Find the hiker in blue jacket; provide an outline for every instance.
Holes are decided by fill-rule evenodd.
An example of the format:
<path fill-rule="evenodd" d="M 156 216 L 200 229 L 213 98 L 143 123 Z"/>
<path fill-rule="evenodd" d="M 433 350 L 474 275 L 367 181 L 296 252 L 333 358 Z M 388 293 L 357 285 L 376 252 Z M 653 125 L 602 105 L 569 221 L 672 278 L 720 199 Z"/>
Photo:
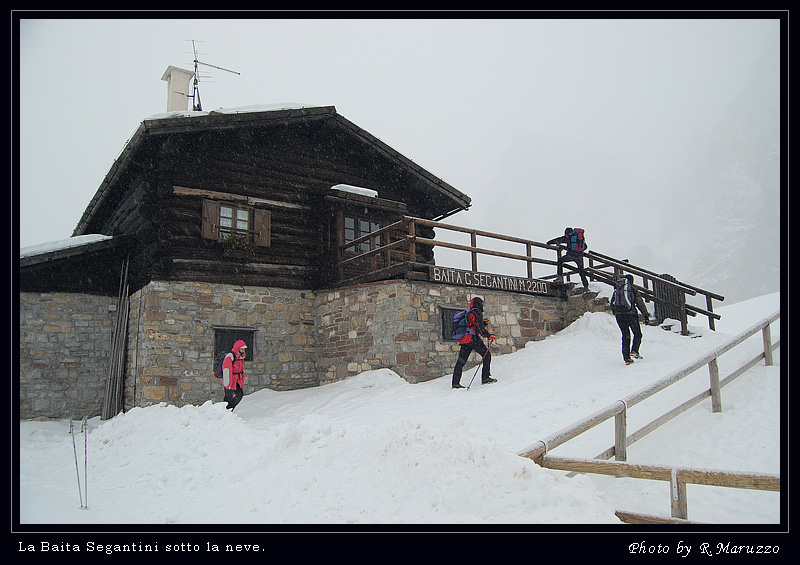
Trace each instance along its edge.
<path fill-rule="evenodd" d="M 565 227 L 564 235 L 552 239 L 547 242 L 548 245 L 563 244 L 567 247 L 565 254 L 558 258 L 557 271 L 559 277 L 563 277 L 563 262 L 575 262 L 584 288 L 588 288 L 588 281 L 584 271 L 583 253 L 588 247 L 583 236 L 583 230 L 579 229 L 575 230 L 571 227 Z M 573 235 L 577 236 L 580 231 L 581 242 L 578 249 L 574 249 L 574 240 Z"/>
<path fill-rule="evenodd" d="M 482 385 L 496 382 L 490 375 L 491 352 L 481 338 L 482 335 L 492 341 L 497 338 L 488 331 L 487 322 L 484 318 L 483 309 L 483 300 L 475 296 L 471 301 L 467 317 L 467 333 L 459 339 L 460 349 L 452 379 L 452 389 L 466 388 L 460 384 L 462 371 L 470 355 L 474 351 L 482 356 Z"/>
<path fill-rule="evenodd" d="M 626 365 L 632 364 L 634 358 L 641 359 L 639 352 L 642 339 L 642 334 L 638 319 L 637 307 L 644 317 L 645 325 L 649 325 L 649 314 L 642 298 L 634 286 L 633 281 L 633 275 L 627 274 L 615 284 L 615 289 L 611 299 L 611 306 L 622 335 L 622 355 Z M 626 288 L 630 291 L 626 296 L 622 296 Z M 634 336 L 631 344 L 631 332 Z"/>

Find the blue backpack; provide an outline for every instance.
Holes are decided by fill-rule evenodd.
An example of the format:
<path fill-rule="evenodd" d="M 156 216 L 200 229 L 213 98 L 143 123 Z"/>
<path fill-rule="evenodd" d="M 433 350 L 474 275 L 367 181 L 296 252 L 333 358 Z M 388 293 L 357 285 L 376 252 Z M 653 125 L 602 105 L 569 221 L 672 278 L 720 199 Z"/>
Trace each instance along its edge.
<path fill-rule="evenodd" d="M 585 230 L 582 228 L 574 228 L 570 235 L 568 246 L 568 250 L 579 252 L 583 252 L 586 248 L 585 240 L 584 236 Z"/>
<path fill-rule="evenodd" d="M 471 309 L 465 310 L 454 313 L 452 338 L 460 340 L 465 335 L 469 332 L 471 333 L 468 327 L 468 315 Z"/>

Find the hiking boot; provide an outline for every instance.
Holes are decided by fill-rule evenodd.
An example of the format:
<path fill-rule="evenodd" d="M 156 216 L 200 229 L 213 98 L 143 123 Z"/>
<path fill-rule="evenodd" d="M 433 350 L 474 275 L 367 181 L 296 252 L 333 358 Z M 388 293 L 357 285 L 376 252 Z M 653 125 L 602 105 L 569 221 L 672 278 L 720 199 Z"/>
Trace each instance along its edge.
<path fill-rule="evenodd" d="M 492 383 L 497 382 L 497 380 L 493 378 L 489 377 L 487 377 L 482 379 L 482 384 L 488 384 Z"/>
<path fill-rule="evenodd" d="M 641 355 L 637 352 L 635 351 L 631 351 L 631 357 L 637 359 L 642 359 Z"/>
<path fill-rule="evenodd" d="M 624 360 L 626 365 L 630 365 L 634 363 L 633 359 L 629 359 L 631 358 Z"/>
<path fill-rule="evenodd" d="M 452 385 L 452 389 L 461 389 L 465 388 L 460 383 L 456 383 Z"/>

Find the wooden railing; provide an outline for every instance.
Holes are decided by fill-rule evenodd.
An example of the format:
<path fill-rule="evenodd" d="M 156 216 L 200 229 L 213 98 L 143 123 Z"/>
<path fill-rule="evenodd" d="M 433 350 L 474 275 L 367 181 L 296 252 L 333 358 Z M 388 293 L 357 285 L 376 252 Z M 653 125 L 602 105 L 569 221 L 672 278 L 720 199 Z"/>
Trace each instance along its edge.
<path fill-rule="evenodd" d="M 780 341 L 772 343 L 770 324 L 780 318 L 780 311 L 757 323 L 699 359 L 646 387 L 567 427 L 523 450 L 519 455 L 533 460 L 543 467 L 582 473 L 586 472 L 609 475 L 669 481 L 672 485 L 672 517 L 681 520 L 688 519 L 686 483 L 780 491 L 780 475 L 656 466 L 626 463 L 628 446 L 706 398 L 711 397 L 713 412 L 722 412 L 721 388 L 764 359 L 766 367 L 773 365 L 773 351 L 780 346 Z M 710 385 L 709 389 L 687 400 L 630 435 L 627 435 L 627 413 L 630 408 L 703 367 L 708 366 Z M 615 421 L 615 444 L 592 459 L 581 459 L 548 455 L 548 452 L 613 417 Z M 718 358 L 761 330 L 764 351 L 745 363 L 721 381 L 719 377 Z M 614 462 L 606 461 L 612 457 L 616 458 Z"/>
<path fill-rule="evenodd" d="M 339 246 L 340 284 L 352 284 L 407 273 L 413 264 L 418 264 L 417 246 L 437 247 L 469 253 L 473 272 L 479 270 L 479 257 L 486 256 L 523 262 L 526 266 L 527 277 L 545 280 L 559 279 L 561 283 L 577 272 L 577 268 L 569 263 L 563 264 L 564 275 L 560 276 L 554 272 L 565 248 L 536 241 L 419 218 L 404 216 L 402 219 L 379 230 Z M 646 301 L 656 304 L 656 317 L 660 323 L 665 318 L 664 313 L 680 322 L 682 335 L 688 335 L 688 317 L 700 314 L 708 317 L 709 329 L 715 329 L 713 322 L 721 317 L 713 312 L 712 300 L 724 300 L 723 296 L 680 282 L 669 276 L 663 276 L 621 260 L 589 250 L 584 256 L 587 261 L 585 268 L 588 278 L 610 284 L 626 273 L 641 277 L 642 283 L 636 286 Z M 418 227 L 468 234 L 471 241 L 466 245 L 420 236 Z M 520 252 L 516 253 L 478 246 L 478 236 L 492 241 L 521 245 Z M 371 272 L 348 278 L 344 276 L 344 268 L 358 264 L 367 265 Z M 699 295 L 706 296 L 706 309 L 687 304 L 685 297 Z M 346 250 L 358 249 L 362 243 L 369 243 L 370 250 L 347 256 Z M 549 273 L 534 277 L 534 265 L 547 265 Z M 555 260 L 541 256 L 556 252 Z"/>
<path fill-rule="evenodd" d="M 708 323 L 711 330 L 715 329 L 714 321 L 720 319 L 719 315 L 713 312 L 713 300 L 724 301 L 724 297 L 715 293 L 678 281 L 668 275 L 660 275 L 646 269 L 631 264 L 626 260 L 619 260 L 594 251 L 588 251 L 586 255 L 588 262 L 587 272 L 592 279 L 612 284 L 614 280 L 624 275 L 626 272 L 642 278 L 642 284 L 636 288 L 644 295 L 646 300 L 654 302 L 657 306 L 657 310 L 664 310 L 671 317 L 676 318 L 681 324 L 681 334 L 688 335 L 688 317 L 700 314 L 708 317 Z M 694 296 L 699 294 L 705 296 L 706 309 L 691 305 L 686 302 L 686 295 Z M 658 316 L 662 322 L 665 316 Z"/>

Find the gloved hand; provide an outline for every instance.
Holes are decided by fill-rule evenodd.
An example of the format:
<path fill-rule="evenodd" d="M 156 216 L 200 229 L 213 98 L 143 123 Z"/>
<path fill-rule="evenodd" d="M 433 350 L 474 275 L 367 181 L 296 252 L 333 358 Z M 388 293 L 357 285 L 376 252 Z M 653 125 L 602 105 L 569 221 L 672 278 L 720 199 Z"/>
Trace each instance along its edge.
<path fill-rule="evenodd" d="M 494 335 L 492 333 L 489 337 L 490 342 L 491 341 L 494 341 L 498 338 Z"/>

